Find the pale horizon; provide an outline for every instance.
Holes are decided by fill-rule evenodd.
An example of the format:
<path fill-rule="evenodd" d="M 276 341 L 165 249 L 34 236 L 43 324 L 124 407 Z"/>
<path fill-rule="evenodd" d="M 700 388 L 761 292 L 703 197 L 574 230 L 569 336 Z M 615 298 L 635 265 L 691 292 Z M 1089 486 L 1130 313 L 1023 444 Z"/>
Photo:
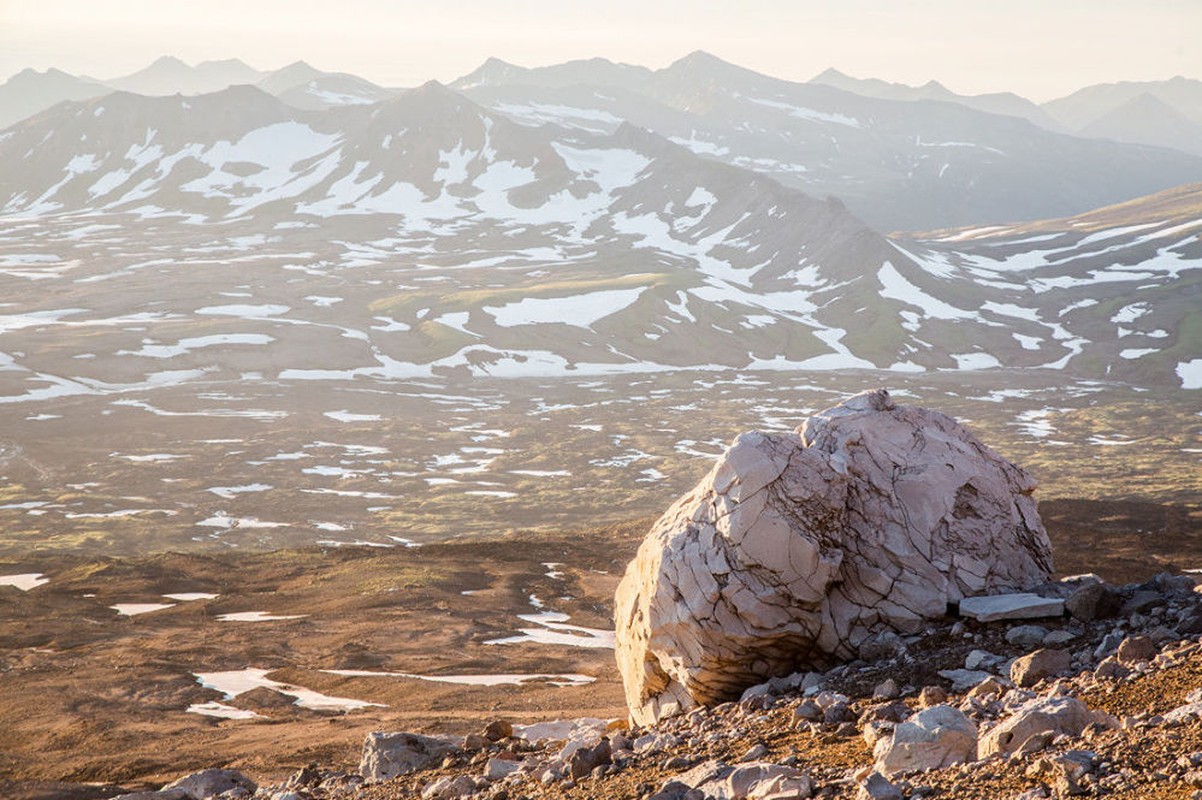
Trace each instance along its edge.
<path fill-rule="evenodd" d="M 928 0 L 903 9 L 882 0 L 854 0 L 835 8 L 820 2 L 661 2 L 652 7 L 626 0 L 590 7 L 535 0 L 502 4 L 465 0 L 437 4 L 348 0 L 332 15 L 322 3 L 258 0 L 249 10 L 230 0 L 165 5 L 144 0 L 116 0 L 100 5 L 79 0 L 6 0 L 0 4 L 0 81 L 26 69 L 54 69 L 106 81 L 135 72 L 167 54 L 190 64 L 235 58 L 266 72 L 302 59 L 323 71 L 351 73 L 385 86 L 406 88 L 432 80 L 448 83 L 474 70 L 489 57 L 530 68 L 596 57 L 658 70 L 698 49 L 766 75 L 804 83 L 830 67 L 857 78 L 874 78 L 916 86 L 935 80 L 959 94 L 1013 92 L 1040 103 L 1093 84 L 1202 77 L 1202 49 L 1193 45 L 1194 32 L 1202 28 L 1202 3 L 1168 0 L 1150 7 L 1126 0 L 1099 1 L 1065 0 L 1052 7 L 1025 0 L 1000 8 L 941 0 Z"/>

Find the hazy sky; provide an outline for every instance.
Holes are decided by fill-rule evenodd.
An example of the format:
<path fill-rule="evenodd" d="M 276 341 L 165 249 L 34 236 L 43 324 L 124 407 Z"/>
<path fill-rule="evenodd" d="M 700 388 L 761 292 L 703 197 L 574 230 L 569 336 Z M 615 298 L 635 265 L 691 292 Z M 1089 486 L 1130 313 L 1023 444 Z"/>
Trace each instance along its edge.
<path fill-rule="evenodd" d="M 1180 74 L 1202 80 L 1202 0 L 689 0 L 336 0 L 0 0 L 0 80 L 26 67 L 54 68 L 107 79 L 132 72 L 166 53 L 190 62 L 237 57 L 260 69 L 274 69 L 301 58 L 324 70 L 351 72 L 387 86 L 411 86 L 433 78 L 445 82 L 471 71 L 489 55 L 529 67 L 594 56 L 659 68 L 698 48 L 763 73 L 804 81 L 831 65 L 856 77 L 878 77 L 917 85 L 933 78 L 962 93 L 1012 90 L 1036 100 L 1052 99 L 1094 82 L 1165 79 Z"/>

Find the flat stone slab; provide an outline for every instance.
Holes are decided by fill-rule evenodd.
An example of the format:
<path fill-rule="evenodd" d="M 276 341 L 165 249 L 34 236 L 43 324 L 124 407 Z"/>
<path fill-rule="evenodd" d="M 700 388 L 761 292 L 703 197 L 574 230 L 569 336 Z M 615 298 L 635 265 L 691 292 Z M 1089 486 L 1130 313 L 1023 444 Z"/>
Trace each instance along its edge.
<path fill-rule="evenodd" d="M 959 606 L 960 615 L 982 622 L 989 622 L 1003 620 L 1026 619 L 1061 616 L 1064 612 L 1064 601 L 1060 599 L 1045 598 L 1032 593 L 1016 593 L 1012 594 L 972 597 L 961 600 Z"/>

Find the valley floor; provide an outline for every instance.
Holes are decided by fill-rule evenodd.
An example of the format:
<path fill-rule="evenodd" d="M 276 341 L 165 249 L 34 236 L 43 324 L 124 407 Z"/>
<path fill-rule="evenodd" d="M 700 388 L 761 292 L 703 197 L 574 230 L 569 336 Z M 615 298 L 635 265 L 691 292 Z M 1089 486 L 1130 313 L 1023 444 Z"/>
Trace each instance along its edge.
<path fill-rule="evenodd" d="M 49 552 L 0 561 L 0 574 L 41 575 L 29 589 L 0 585 L 0 773 L 6 796 L 53 797 L 36 791 L 34 781 L 98 782 L 131 786 L 159 784 L 192 770 L 215 765 L 236 766 L 261 781 L 280 778 L 311 762 L 353 769 L 366 732 L 384 730 L 468 733 L 497 717 L 523 722 L 580 717 L 625 717 L 625 705 L 608 637 L 613 589 L 651 520 L 643 519 L 623 524 L 585 528 L 566 535 L 515 536 L 405 548 L 336 548 L 96 559 Z M 1185 506 L 1154 503 L 1058 500 L 1041 505 L 1062 575 L 1092 570 L 1117 583 L 1139 580 L 1157 572 L 1202 567 L 1202 516 Z M 537 676 L 522 684 L 472 685 L 465 674 L 485 683 Z M 168 606 L 149 612 L 128 603 Z"/>

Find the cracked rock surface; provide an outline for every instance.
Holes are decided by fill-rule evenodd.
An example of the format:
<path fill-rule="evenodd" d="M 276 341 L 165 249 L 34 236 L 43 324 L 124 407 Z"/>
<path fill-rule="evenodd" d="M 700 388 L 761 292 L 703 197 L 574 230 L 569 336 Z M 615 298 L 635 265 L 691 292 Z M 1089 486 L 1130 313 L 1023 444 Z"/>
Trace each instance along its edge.
<path fill-rule="evenodd" d="M 670 507 L 649 532 L 621 582 L 615 598 L 616 652 L 632 721 L 641 725 L 697 707 L 737 698 L 747 686 L 800 670 L 823 669 L 919 630 L 927 619 L 945 615 L 949 604 L 971 596 L 1030 588 L 1048 580 L 1052 570 L 1051 547 L 1031 497 L 1036 481 L 1022 469 L 998 456 L 951 418 L 926 409 L 895 404 L 884 389 L 859 394 L 810 418 L 795 434 L 752 432 L 741 434 L 700 484 Z"/>

